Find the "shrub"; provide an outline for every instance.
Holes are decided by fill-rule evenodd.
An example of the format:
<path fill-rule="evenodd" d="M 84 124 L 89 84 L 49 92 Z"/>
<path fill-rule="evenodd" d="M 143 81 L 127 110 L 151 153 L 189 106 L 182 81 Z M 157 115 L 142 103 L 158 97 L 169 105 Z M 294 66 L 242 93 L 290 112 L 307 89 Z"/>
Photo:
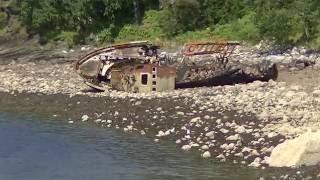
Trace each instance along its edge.
<path fill-rule="evenodd" d="M 69 47 L 73 47 L 72 46 L 79 43 L 80 41 L 80 37 L 79 33 L 75 32 L 67 31 L 62 31 L 55 40 L 59 40 L 64 41 Z"/>
<path fill-rule="evenodd" d="M 217 38 L 214 34 L 212 30 L 210 28 L 206 28 L 208 29 L 193 31 L 189 31 L 179 35 L 174 38 L 177 43 L 180 44 L 186 43 L 188 42 L 211 41 L 215 40 Z"/>
<path fill-rule="evenodd" d="M 114 42 L 114 37 L 112 32 L 112 28 L 107 28 L 105 29 L 104 29 L 97 34 L 97 40 L 96 38 L 97 43 L 101 44 L 106 43 L 110 43 Z"/>
<path fill-rule="evenodd" d="M 220 25 L 218 25 L 214 31 L 214 34 L 219 37 L 228 39 L 229 40 L 240 40 L 238 41 L 245 40 L 255 42 L 259 41 L 260 37 L 259 30 L 255 24 L 254 25 L 254 20 L 255 14 L 253 13 L 249 13 L 240 19 L 235 21 L 228 24 Z"/>
<path fill-rule="evenodd" d="M 1 29 L 5 28 L 7 22 L 7 18 L 5 14 L 5 13 L 0 12 L 0 29 Z"/>

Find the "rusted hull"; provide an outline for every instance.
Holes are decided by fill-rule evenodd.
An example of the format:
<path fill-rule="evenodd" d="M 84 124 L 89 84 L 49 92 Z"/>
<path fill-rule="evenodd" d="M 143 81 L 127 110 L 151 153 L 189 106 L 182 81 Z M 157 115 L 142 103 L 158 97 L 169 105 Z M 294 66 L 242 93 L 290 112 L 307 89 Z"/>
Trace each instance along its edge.
<path fill-rule="evenodd" d="M 277 70 L 275 65 L 262 63 L 254 65 L 242 64 L 238 62 L 230 62 L 228 58 L 239 44 L 236 42 L 219 42 L 215 43 L 211 42 L 186 44 L 180 53 L 176 57 L 169 54 L 158 53 L 158 47 L 147 41 L 138 41 L 129 43 L 110 46 L 93 51 L 79 59 L 75 65 L 76 72 L 83 78 L 87 85 L 95 89 L 103 90 L 107 87 L 118 87 L 114 89 L 132 92 L 140 92 L 135 89 L 148 89 L 144 86 L 150 86 L 150 89 L 162 89 L 158 87 L 166 87 L 166 80 L 154 80 L 149 82 L 156 84 L 158 88 L 153 87 L 149 84 L 141 85 L 141 88 L 135 83 L 134 88 L 130 88 L 134 82 L 125 84 L 125 79 L 129 77 L 134 77 L 139 80 L 143 73 L 138 74 L 133 71 L 140 71 L 135 68 L 139 65 L 146 67 L 158 67 L 163 71 L 160 75 L 166 75 L 166 69 L 168 74 L 171 83 L 173 78 L 176 89 L 177 88 L 208 86 L 221 85 L 251 82 L 257 80 L 264 80 L 275 79 L 277 75 Z M 171 76 L 168 69 L 173 69 L 175 70 L 174 77 Z M 153 71 L 146 73 L 154 77 Z M 172 89 L 171 85 L 168 90 Z M 159 84 L 157 83 L 163 83 L 164 85 Z M 112 75 L 114 77 L 112 82 Z"/>

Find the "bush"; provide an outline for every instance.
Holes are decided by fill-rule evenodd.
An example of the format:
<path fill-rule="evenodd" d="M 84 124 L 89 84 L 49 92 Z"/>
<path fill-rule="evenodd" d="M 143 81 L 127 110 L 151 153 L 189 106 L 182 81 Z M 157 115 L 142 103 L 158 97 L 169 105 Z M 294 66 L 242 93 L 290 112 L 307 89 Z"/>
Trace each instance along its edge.
<path fill-rule="evenodd" d="M 149 40 L 160 41 L 160 39 L 164 39 L 165 38 L 165 34 L 160 24 L 160 23 L 162 16 L 162 11 L 148 10 L 150 11 L 147 11 L 142 22 L 142 25 L 135 25 L 129 24 L 122 27 L 117 36 L 116 41 L 123 42 L 123 41 L 144 40 Z"/>
<path fill-rule="evenodd" d="M 0 12 L 0 29 L 1 29 L 5 28 L 7 22 L 7 18 L 5 14 L 5 13 Z"/>
<path fill-rule="evenodd" d="M 96 42 L 100 44 L 109 43 L 115 42 L 114 41 L 114 36 L 112 30 L 112 28 L 108 28 L 104 29 L 97 34 L 97 37 Z"/>
<path fill-rule="evenodd" d="M 165 38 L 165 34 L 163 29 L 161 25 L 161 23 L 163 16 L 163 11 L 150 10 L 145 13 L 145 15 L 142 24 L 143 31 L 147 34 L 148 34 L 147 36 L 153 39 L 161 39 Z"/>
<path fill-rule="evenodd" d="M 179 44 L 183 44 L 189 42 L 212 41 L 213 41 L 217 38 L 214 34 L 212 30 L 209 28 L 208 28 L 204 30 L 190 31 L 187 32 L 179 35 L 174 38 L 177 43 Z"/>
<path fill-rule="evenodd" d="M 79 33 L 75 32 L 68 31 L 64 31 L 60 33 L 55 40 L 60 40 L 66 43 L 70 48 L 76 44 L 78 44 L 80 41 L 80 37 Z"/>
<path fill-rule="evenodd" d="M 259 29 L 257 27 L 254 23 L 254 21 L 255 13 L 249 13 L 240 19 L 231 23 L 222 25 L 218 25 L 214 31 L 214 34 L 219 37 L 224 38 L 228 40 L 237 40 L 239 41 L 244 40 L 254 42 L 258 42 L 260 39 Z"/>

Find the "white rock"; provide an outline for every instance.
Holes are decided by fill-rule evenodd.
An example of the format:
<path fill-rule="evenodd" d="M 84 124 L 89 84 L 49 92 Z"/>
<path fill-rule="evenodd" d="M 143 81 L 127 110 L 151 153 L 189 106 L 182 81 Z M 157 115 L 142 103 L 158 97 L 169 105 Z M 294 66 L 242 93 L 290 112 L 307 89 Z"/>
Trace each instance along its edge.
<path fill-rule="evenodd" d="M 273 132 L 271 132 L 267 134 L 268 139 L 269 138 L 273 138 L 273 137 L 277 136 L 277 133 Z"/>
<path fill-rule="evenodd" d="M 140 133 L 141 135 L 145 135 L 146 134 L 144 130 L 141 130 Z"/>
<path fill-rule="evenodd" d="M 137 103 L 136 101 L 134 105 L 136 105 L 137 106 L 142 104 L 142 102 L 141 101 L 137 101 Z"/>
<path fill-rule="evenodd" d="M 107 123 L 110 124 L 112 123 L 112 120 L 107 120 Z"/>
<path fill-rule="evenodd" d="M 235 133 L 236 132 L 240 134 L 241 134 L 246 132 L 246 130 L 243 126 L 239 126 L 235 129 Z"/>
<path fill-rule="evenodd" d="M 177 112 L 177 115 L 184 115 L 184 112 Z"/>
<path fill-rule="evenodd" d="M 203 150 L 208 150 L 209 148 L 209 146 L 208 145 L 204 145 L 200 148 Z"/>
<path fill-rule="evenodd" d="M 229 145 L 228 143 L 228 147 L 227 145 L 226 150 L 233 150 L 235 146 L 235 144 L 234 143 L 230 143 Z"/>
<path fill-rule="evenodd" d="M 89 116 L 87 115 L 83 115 L 81 119 L 82 119 L 83 122 L 88 120 L 89 118 Z"/>
<path fill-rule="evenodd" d="M 221 131 L 220 132 L 224 133 L 225 134 L 229 132 L 229 130 L 223 128 L 219 130 Z"/>
<path fill-rule="evenodd" d="M 214 139 L 214 136 L 215 132 L 213 131 L 211 131 L 205 134 L 207 135 L 204 136 L 211 138 L 209 139 Z"/>
<path fill-rule="evenodd" d="M 296 138 L 291 140 L 287 140 L 281 144 L 275 147 L 272 152 L 270 158 L 268 162 L 270 166 L 277 167 L 298 167 L 304 165 L 310 166 L 311 165 L 317 165 L 320 161 L 320 132 L 310 132 L 310 131 Z"/>
<path fill-rule="evenodd" d="M 165 133 L 163 131 L 159 131 L 157 135 L 155 136 L 160 137 L 165 136 Z"/>
<path fill-rule="evenodd" d="M 257 162 L 253 162 L 251 163 L 247 166 L 254 167 L 260 167 L 261 165 L 261 164 Z"/>
<path fill-rule="evenodd" d="M 191 145 L 191 147 L 197 147 L 201 146 L 197 143 L 193 143 L 189 145 Z"/>
<path fill-rule="evenodd" d="M 73 124 L 75 122 L 71 120 L 72 121 L 68 121 L 69 124 Z"/>
<path fill-rule="evenodd" d="M 211 153 L 208 151 L 207 151 L 203 153 L 202 156 L 204 158 L 210 158 L 211 157 Z"/>
<path fill-rule="evenodd" d="M 236 141 L 241 138 L 239 136 L 237 133 L 236 135 L 232 135 L 226 138 L 227 141 Z"/>
<path fill-rule="evenodd" d="M 192 148 L 191 147 L 190 145 L 183 145 L 182 148 L 182 150 L 187 151 L 188 151 Z"/>
<path fill-rule="evenodd" d="M 200 121 L 201 118 L 199 117 L 197 117 L 192 119 L 191 118 L 190 123 L 195 123 L 199 121 Z"/>
<path fill-rule="evenodd" d="M 134 130 L 133 129 L 133 127 L 134 126 L 131 125 L 127 126 L 127 129 L 130 131 Z"/>
<path fill-rule="evenodd" d="M 215 158 L 220 159 L 225 159 L 225 156 L 222 154 L 219 155 Z"/>
<path fill-rule="evenodd" d="M 98 123 L 102 121 L 102 119 L 96 119 L 94 122 Z"/>

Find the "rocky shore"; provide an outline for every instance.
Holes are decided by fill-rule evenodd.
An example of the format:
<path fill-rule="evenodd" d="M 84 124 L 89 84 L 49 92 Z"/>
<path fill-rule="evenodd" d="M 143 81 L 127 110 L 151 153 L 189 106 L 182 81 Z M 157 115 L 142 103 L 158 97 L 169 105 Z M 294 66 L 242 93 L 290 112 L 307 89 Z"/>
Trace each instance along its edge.
<path fill-rule="evenodd" d="M 69 55 L 56 61 L 31 61 L 9 61 L 0 65 L 0 87 L 2 110 L 7 106 L 16 106 L 23 111 L 28 111 L 28 108 L 37 108 L 42 112 L 54 112 L 56 107 L 56 112 L 51 116 L 67 119 L 69 123 L 77 123 L 91 121 L 104 127 L 121 129 L 126 132 L 134 132 L 153 137 L 155 142 L 169 139 L 177 144 L 184 151 L 194 151 L 204 158 L 215 158 L 219 160 L 263 168 L 268 167 L 268 160 L 273 149 L 279 144 L 289 139 L 295 138 L 308 131 L 317 131 L 320 127 L 320 58 L 315 54 L 303 54 L 297 50 L 291 50 L 290 54 L 274 55 L 263 55 L 250 52 L 238 52 L 233 58 L 240 61 L 250 63 L 264 59 L 268 59 L 278 63 L 280 68 L 278 81 L 262 82 L 258 81 L 248 84 L 239 84 L 231 86 L 222 86 L 187 89 L 179 89 L 171 92 L 144 94 L 132 94 L 124 92 L 108 91 L 101 93 L 93 92 L 85 86 L 80 78 L 73 72 L 72 59 L 77 59 L 73 56 Z M 48 106 L 42 107 L 43 101 L 49 101 L 53 104 L 58 102 L 65 105 Z M 315 177 L 319 172 L 308 169 L 308 175 Z M 39 97 L 43 100 L 31 101 L 30 98 Z M 56 96 L 63 97 L 62 100 L 55 99 Z M 300 176 L 294 173 L 295 178 Z"/>

